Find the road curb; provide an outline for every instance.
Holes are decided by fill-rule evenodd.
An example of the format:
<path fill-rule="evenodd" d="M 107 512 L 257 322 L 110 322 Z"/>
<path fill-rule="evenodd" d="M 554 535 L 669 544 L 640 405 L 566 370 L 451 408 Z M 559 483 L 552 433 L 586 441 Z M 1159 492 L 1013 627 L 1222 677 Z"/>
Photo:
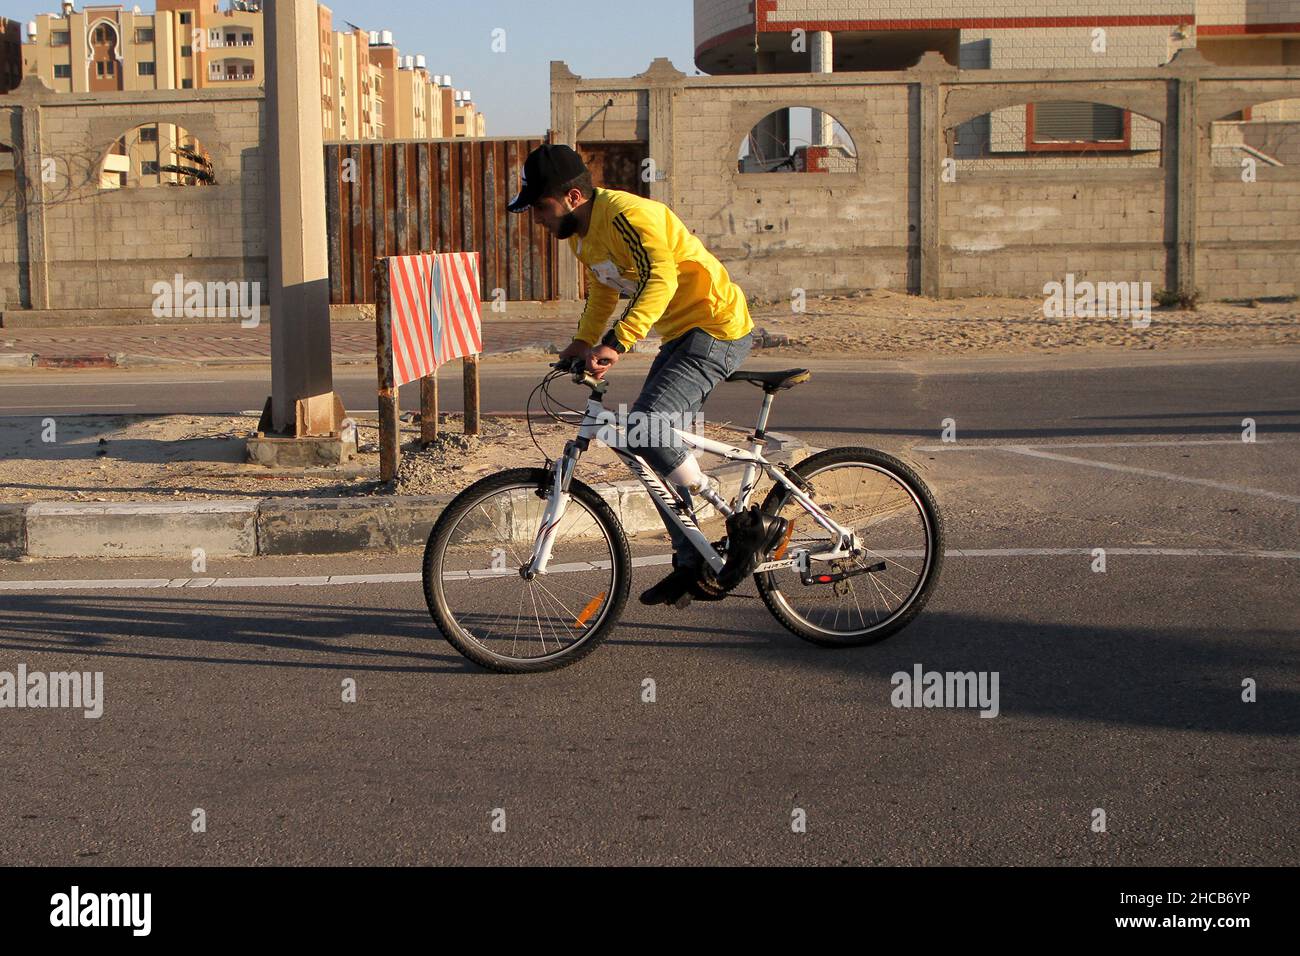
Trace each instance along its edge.
<path fill-rule="evenodd" d="M 75 558 L 195 556 L 195 548 L 210 556 L 256 556 L 256 522 L 260 501 L 227 501 L 125 502 L 40 502 L 25 506 L 25 556 L 35 558 Z M 0 542 L 0 550 L 12 550 L 12 541 Z"/>
<path fill-rule="evenodd" d="M 211 501 L 119 502 L 49 502 L 0 504 L 0 560 L 71 558 L 172 557 L 189 562 L 201 553 L 212 557 L 393 552 L 423 544 L 439 514 L 454 495 L 312 498 L 265 498 Z M 632 479 L 592 485 L 615 512 L 629 535 L 664 531 L 656 507 L 641 482 Z M 811 452 L 806 443 L 791 436 L 769 431 L 765 456 L 771 461 L 792 464 Z M 728 499 L 738 491 L 744 463 L 728 463 L 709 468 Z M 711 516 L 714 509 L 704 504 L 701 516 Z M 732 426 L 741 435 L 749 430 Z"/>
<path fill-rule="evenodd" d="M 29 506 L 18 504 L 0 504 L 0 559 L 9 560 L 20 559 L 26 555 L 26 513 Z"/>

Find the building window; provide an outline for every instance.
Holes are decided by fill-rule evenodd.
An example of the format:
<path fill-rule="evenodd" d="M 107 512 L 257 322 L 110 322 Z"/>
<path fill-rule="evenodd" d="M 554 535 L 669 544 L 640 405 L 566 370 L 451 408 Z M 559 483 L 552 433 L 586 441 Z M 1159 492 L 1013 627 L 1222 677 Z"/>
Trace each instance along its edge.
<path fill-rule="evenodd" d="M 156 65 L 154 61 L 143 61 L 138 63 L 138 75 L 143 76 L 152 76 L 156 75 Z"/>
<path fill-rule="evenodd" d="M 1126 110 L 1105 104 L 1089 102 L 1055 101 L 1028 105 L 1026 112 L 1026 136 L 1028 149 L 1127 148 L 1129 140 L 1129 114 Z"/>
<path fill-rule="evenodd" d="M 184 11 L 179 13 L 179 22 L 183 25 L 187 25 L 191 23 L 191 12 L 187 11 Z"/>
<path fill-rule="evenodd" d="M 101 44 L 112 43 L 115 38 L 114 32 L 106 25 L 100 25 L 95 30 L 93 36 L 94 42 Z"/>
<path fill-rule="evenodd" d="M 68 46 L 70 43 L 70 33 L 66 31 L 55 31 L 51 33 L 51 46 Z"/>
<path fill-rule="evenodd" d="M 154 30 L 151 28 L 137 28 L 135 31 L 135 43 L 150 43 L 154 42 Z"/>
<path fill-rule="evenodd" d="M 139 130 L 139 140 L 143 143 L 154 143 L 158 142 L 158 128 L 155 126 L 142 126 Z"/>
<path fill-rule="evenodd" d="M 149 160 L 144 160 L 141 164 L 141 175 L 158 175 L 159 171 L 159 164 L 157 161 Z"/>
<path fill-rule="evenodd" d="M 181 80 L 181 89 L 191 89 L 193 85 L 192 79 L 186 78 Z"/>
<path fill-rule="evenodd" d="M 54 77 L 71 79 L 71 66 L 68 64 L 54 64 Z"/>
<path fill-rule="evenodd" d="M 192 47 L 188 45 L 181 46 L 181 57 L 192 57 Z"/>
<path fill-rule="evenodd" d="M 115 75 L 115 60 L 108 60 L 106 61 L 96 61 L 96 75 L 99 77 L 110 77 Z"/>
<path fill-rule="evenodd" d="M 240 38 L 240 44 L 244 46 L 250 46 L 254 45 L 253 33 L 243 33 Z"/>

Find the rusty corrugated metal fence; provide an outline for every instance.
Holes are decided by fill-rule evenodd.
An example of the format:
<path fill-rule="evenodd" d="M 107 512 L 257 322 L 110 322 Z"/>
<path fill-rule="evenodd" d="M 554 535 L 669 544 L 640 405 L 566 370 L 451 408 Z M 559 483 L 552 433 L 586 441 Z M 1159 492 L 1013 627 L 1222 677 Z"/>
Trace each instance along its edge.
<path fill-rule="evenodd" d="M 493 289 L 504 289 L 507 300 L 551 300 L 557 298 L 556 242 L 530 214 L 508 214 L 504 206 L 518 192 L 520 171 L 527 153 L 544 141 L 539 139 L 470 139 L 414 141 L 334 142 L 325 144 L 330 304 L 374 303 L 374 260 L 379 257 L 427 252 L 479 252 L 485 304 L 493 300 Z"/>

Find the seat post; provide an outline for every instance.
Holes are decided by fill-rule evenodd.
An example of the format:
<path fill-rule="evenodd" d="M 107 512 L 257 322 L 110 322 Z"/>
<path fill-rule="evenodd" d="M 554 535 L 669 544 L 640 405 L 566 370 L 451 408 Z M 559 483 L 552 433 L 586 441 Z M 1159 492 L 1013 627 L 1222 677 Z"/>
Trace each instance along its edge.
<path fill-rule="evenodd" d="M 774 397 L 774 392 L 764 389 L 764 395 L 755 429 L 755 437 L 759 439 L 763 439 L 765 435 L 765 431 Z"/>

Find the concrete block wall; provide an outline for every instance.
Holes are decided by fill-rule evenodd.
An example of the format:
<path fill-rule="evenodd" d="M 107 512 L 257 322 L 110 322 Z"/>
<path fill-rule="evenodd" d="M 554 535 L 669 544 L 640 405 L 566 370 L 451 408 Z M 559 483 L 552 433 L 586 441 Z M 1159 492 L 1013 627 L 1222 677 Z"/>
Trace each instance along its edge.
<path fill-rule="evenodd" d="M 935 62 L 897 73 L 845 73 L 817 76 L 688 77 L 660 72 L 652 79 L 584 80 L 563 69 L 553 72 L 554 130 L 576 130 L 583 112 L 565 116 L 566 105 L 614 92 L 649 91 L 652 103 L 648 149 L 668 176 L 659 194 L 724 264 L 753 300 L 786 301 L 794 289 L 821 292 L 884 288 L 946 296 L 1003 292 L 1040 297 L 1044 284 L 1072 273 L 1080 280 L 1151 282 L 1153 289 L 1198 289 L 1206 298 L 1295 294 L 1300 267 L 1300 218 L 1291 210 L 1300 182 L 1300 166 L 1261 169 L 1251 197 L 1254 229 L 1227 238 L 1219 233 L 1221 205 L 1239 202 L 1238 187 L 1210 164 L 1210 123 L 1235 108 L 1300 95 L 1300 70 L 1275 66 L 1259 70 L 1213 67 L 1191 52 L 1172 64 L 1105 71 L 956 70 Z M 1136 156 L 1073 157 L 1067 171 L 1031 153 L 1015 158 L 1016 168 L 958 169 L 955 182 L 939 181 L 947 148 L 943 140 L 955 127 L 1023 98 L 1110 102 L 1143 114 L 1142 134 L 1154 149 Z M 859 158 L 853 173 L 738 173 L 735 159 L 744 136 L 775 107 L 821 108 L 836 118 L 851 136 Z M 1159 149 L 1167 110 L 1177 110 L 1183 82 L 1193 97 L 1194 123 L 1170 121 L 1167 157 Z M 1184 169 L 1195 173 L 1195 181 L 1178 179 Z M 1193 136 L 1179 151 L 1179 137 Z"/>
<path fill-rule="evenodd" d="M 674 209 L 692 230 L 703 237 L 749 294 L 764 298 L 787 298 L 792 288 L 848 290 L 866 285 L 902 289 L 906 282 L 910 216 L 916 195 L 909 196 L 909 177 L 916 175 L 908 145 L 909 117 L 915 109 L 905 85 L 883 88 L 867 99 L 854 87 L 831 88 L 813 95 L 793 87 L 753 89 L 742 86 L 686 88 L 675 97 L 674 152 L 672 158 Z M 833 114 L 850 131 L 857 154 L 856 172 L 818 174 L 736 172 L 736 157 L 742 142 L 754 125 L 779 105 L 816 106 Z"/>
<path fill-rule="evenodd" d="M 648 137 L 648 94 L 636 91 L 618 91 L 607 94 L 582 94 L 577 97 L 575 105 L 577 124 L 582 140 L 587 142 L 604 141 L 645 141 Z"/>
<path fill-rule="evenodd" d="M 1148 174 L 1142 181 L 1091 182 L 1084 185 L 1072 179 L 1015 181 L 1002 176 L 985 178 L 959 175 L 957 183 L 944 184 L 940 192 L 943 249 L 941 283 L 950 295 L 978 294 L 998 290 L 1020 295 L 1039 295 L 1045 281 L 1062 281 L 1071 271 L 1079 281 L 1151 281 L 1155 290 L 1165 284 L 1164 207 L 1163 181 Z"/>
<path fill-rule="evenodd" d="M 1259 169 L 1255 183 L 1242 182 L 1239 169 L 1213 169 L 1199 191 L 1197 209 L 1197 274 L 1203 287 L 1211 290 L 1216 299 L 1300 295 L 1300 180 L 1279 178 L 1277 169 Z"/>
<path fill-rule="evenodd" d="M 32 169 L 53 168 L 53 180 L 42 183 L 38 229 L 29 220 L 27 245 L 43 239 L 43 248 L 17 250 L 22 237 L 12 224 L 0 222 L 0 309 L 36 308 L 63 309 L 141 309 L 153 306 L 155 282 L 171 282 L 178 272 L 186 281 L 261 282 L 263 297 L 268 294 L 263 143 L 267 130 L 261 90 L 120 92 L 96 94 L 47 94 L 29 87 L 11 97 L 5 108 L 20 115 L 26 109 L 39 116 L 40 143 L 20 144 L 16 157 Z M 171 122 L 195 136 L 212 160 L 217 185 L 99 188 L 98 167 L 112 143 L 140 125 Z M 47 301 L 24 303 L 18 298 L 22 268 L 41 272 L 35 286 L 44 288 Z"/>
<path fill-rule="evenodd" d="M 19 257 L 20 253 L 20 226 L 16 191 L 16 178 L 12 169 L 0 169 L 0 309 L 4 308 L 4 302 L 18 302 L 20 295 Z M 0 109 L 0 129 L 7 129 L 5 111 Z"/>

